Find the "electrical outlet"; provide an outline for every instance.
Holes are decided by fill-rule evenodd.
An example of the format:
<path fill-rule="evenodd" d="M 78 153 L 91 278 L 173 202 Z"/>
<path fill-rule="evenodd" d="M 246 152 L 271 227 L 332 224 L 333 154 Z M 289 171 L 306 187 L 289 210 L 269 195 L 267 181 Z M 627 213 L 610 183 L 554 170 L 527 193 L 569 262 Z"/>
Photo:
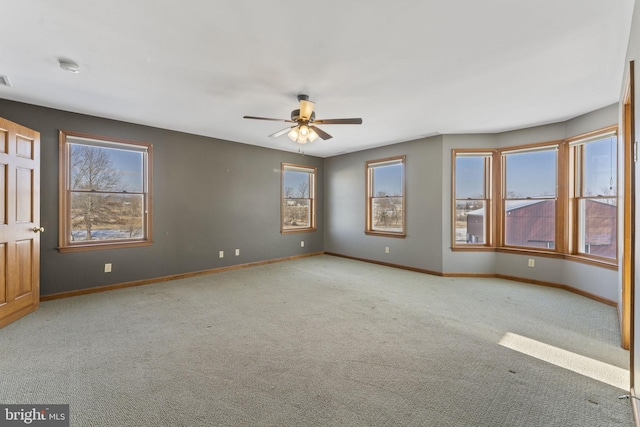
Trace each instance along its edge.
<path fill-rule="evenodd" d="M 224 251 L 219 251 L 219 258 L 224 258 Z"/>
<path fill-rule="evenodd" d="M 240 249 L 235 249 L 235 256 L 239 256 L 240 254 Z"/>
<path fill-rule="evenodd" d="M 305 245 L 304 241 L 301 241 L 300 246 L 302 247 L 306 246 Z"/>
<path fill-rule="evenodd" d="M 532 267 L 531 268 L 535 267 L 535 259 L 528 259 L 528 267 Z"/>
<path fill-rule="evenodd" d="M 385 253 L 388 253 L 386 254 L 390 253 L 390 248 L 389 247 L 385 247 Z"/>
<path fill-rule="evenodd" d="M 106 273 L 110 273 L 112 270 L 112 264 L 110 263 L 105 263 L 104 268 L 104 272 Z"/>

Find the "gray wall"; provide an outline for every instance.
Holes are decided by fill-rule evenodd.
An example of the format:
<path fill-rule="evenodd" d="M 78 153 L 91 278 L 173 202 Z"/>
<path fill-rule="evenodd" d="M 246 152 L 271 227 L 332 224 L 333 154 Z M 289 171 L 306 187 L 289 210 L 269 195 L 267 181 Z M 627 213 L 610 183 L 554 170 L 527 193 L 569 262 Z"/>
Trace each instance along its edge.
<path fill-rule="evenodd" d="M 619 298 L 619 280 L 615 271 L 563 260 L 493 252 L 451 252 L 451 148 L 483 148 L 502 147 L 560 139 L 616 123 L 618 119 L 617 104 L 566 122 L 492 135 L 449 135 L 432 137 L 323 159 L 49 109 L 0 99 L 0 116 L 40 131 L 42 150 L 41 224 L 48 230 L 42 237 L 41 291 L 43 295 L 65 291 L 211 269 L 219 267 L 323 251 L 436 272 L 501 274 L 535 280 L 566 284 L 613 301 Z M 154 144 L 153 209 L 154 245 L 148 247 L 61 254 L 57 251 L 58 197 L 58 129 L 69 130 L 150 142 Z M 365 161 L 406 154 L 406 207 L 407 235 L 404 239 L 365 235 Z M 283 161 L 318 167 L 317 232 L 280 235 L 279 225 L 280 165 Z M 102 273 L 106 262 L 113 263 L 113 273 Z M 529 257 L 536 258 L 536 269 L 525 266 Z M 232 256 L 235 248 L 240 248 L 241 257 Z M 225 258 L 218 259 L 218 250 L 225 250 Z"/>
<path fill-rule="evenodd" d="M 442 136 L 428 138 L 372 149 L 325 159 L 325 251 L 343 255 L 433 271 L 442 271 L 442 229 L 443 211 L 441 204 L 443 187 Z M 396 238 L 365 235 L 365 161 L 379 159 L 406 154 L 406 167 L 405 171 L 406 193 L 405 217 L 406 221 L 406 238 Z M 385 253 L 385 247 L 390 247 L 390 253 Z"/>
<path fill-rule="evenodd" d="M 443 256 L 443 265 L 442 272 L 453 273 L 471 273 L 496 274 L 496 257 L 494 252 L 451 252 L 452 238 L 451 234 L 452 226 L 452 162 L 451 149 L 462 149 L 477 148 L 488 149 L 497 148 L 497 135 L 445 135 L 443 141 L 443 155 L 442 159 L 443 167 L 442 216 L 443 217 L 442 228 L 443 244 L 442 248 Z"/>
<path fill-rule="evenodd" d="M 608 269 L 576 262 L 549 258 L 501 253 L 496 253 L 497 273 L 528 279 L 564 284 L 620 304 L 620 292 L 621 286 L 618 272 Z M 619 118 L 618 103 L 608 106 L 564 122 L 543 126 L 503 133 L 498 136 L 498 143 L 500 147 L 564 139 L 612 125 L 618 124 Z M 530 258 L 534 258 L 536 267 L 529 268 L 526 261 Z M 622 241 L 622 227 L 619 227 L 619 241 Z M 619 139 L 619 150 L 622 150 L 622 140 Z M 623 188 L 619 183 L 618 188 Z"/>
<path fill-rule="evenodd" d="M 41 132 L 41 222 L 46 230 L 41 239 L 41 291 L 43 295 L 98 286 L 198 271 L 233 265 L 324 251 L 323 233 L 323 159 L 148 127 L 18 103 L 0 99 L 0 116 Z M 153 173 L 153 246 L 147 247 L 60 254 L 57 249 L 58 235 L 58 129 L 143 141 L 154 144 Z M 282 235 L 279 227 L 280 167 L 282 161 L 318 167 L 317 207 L 317 232 Z M 106 262 L 113 264 L 113 273 L 103 273 Z M 217 258 L 220 250 L 226 252 L 223 259 Z M 240 249 L 240 257 L 233 256 L 235 248 Z M 305 247 L 301 249 L 300 240 L 305 240 Z"/>
<path fill-rule="evenodd" d="M 325 159 L 325 250 L 348 256 L 444 273 L 464 274 L 469 273 L 499 274 L 527 279 L 567 285 L 612 301 L 619 301 L 619 285 L 617 271 L 561 259 L 497 252 L 452 252 L 451 247 L 451 196 L 452 192 L 451 165 L 451 150 L 455 148 L 501 148 L 531 143 L 559 140 L 618 123 L 618 105 L 615 104 L 565 122 L 497 134 L 445 135 L 398 144 Z M 406 185 L 407 235 L 405 239 L 364 235 L 365 201 L 365 161 L 406 154 Z M 530 269 L 527 265 L 528 258 L 536 259 L 536 267 Z M 384 254 L 384 246 L 390 246 L 391 254 Z"/>

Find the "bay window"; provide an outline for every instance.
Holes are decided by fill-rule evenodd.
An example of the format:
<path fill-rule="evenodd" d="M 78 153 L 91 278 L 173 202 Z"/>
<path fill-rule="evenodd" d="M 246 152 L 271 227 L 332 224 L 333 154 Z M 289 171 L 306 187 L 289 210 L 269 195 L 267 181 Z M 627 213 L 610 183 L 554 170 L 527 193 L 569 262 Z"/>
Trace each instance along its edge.
<path fill-rule="evenodd" d="M 546 256 L 570 258 L 576 261 L 601 264 L 615 269 L 617 264 L 618 208 L 617 125 L 558 141 L 492 150 L 452 149 L 452 250 L 494 250 L 514 252 L 547 252 Z"/>

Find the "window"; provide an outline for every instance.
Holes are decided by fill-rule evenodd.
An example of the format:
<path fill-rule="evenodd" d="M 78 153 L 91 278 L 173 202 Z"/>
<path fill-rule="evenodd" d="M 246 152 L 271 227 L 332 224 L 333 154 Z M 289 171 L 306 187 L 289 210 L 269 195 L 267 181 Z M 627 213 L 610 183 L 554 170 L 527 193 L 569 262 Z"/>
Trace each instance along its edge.
<path fill-rule="evenodd" d="M 463 247 L 474 245 L 485 245 L 490 243 L 489 233 L 491 221 L 491 191 L 490 187 L 492 166 L 492 153 L 454 150 L 453 155 L 453 166 L 454 170 L 453 177 L 454 200 L 453 219 L 454 227 L 453 246 Z"/>
<path fill-rule="evenodd" d="M 405 237 L 405 222 L 404 175 L 405 155 L 382 160 L 368 161 L 366 165 L 366 198 L 367 202 L 366 213 L 366 226 L 365 233 L 369 234 L 396 237 Z"/>
<path fill-rule="evenodd" d="M 606 258 L 615 260 L 617 255 L 617 138 L 614 131 L 610 131 L 571 141 L 574 172 L 573 209 L 575 213 L 573 220 L 577 227 L 577 231 L 574 237 L 574 253 Z"/>
<path fill-rule="evenodd" d="M 513 246 L 546 249 L 556 249 L 556 205 L 558 152 L 557 145 L 519 151 L 503 152 L 504 178 L 505 182 L 503 198 L 503 212 L 504 246 Z"/>
<path fill-rule="evenodd" d="M 63 252 L 147 245 L 151 244 L 151 207 L 150 188 L 152 144 L 127 141 L 69 132 L 60 131 L 60 227 L 59 250 Z"/>
<path fill-rule="evenodd" d="M 618 207 L 617 125 L 562 140 L 494 150 L 470 149 L 452 149 L 452 250 L 493 250 L 514 252 L 543 251 L 549 256 L 617 268 Z"/>
<path fill-rule="evenodd" d="M 316 168 L 282 163 L 281 178 L 281 232 L 286 233 L 312 231 L 316 229 L 315 218 L 315 194 Z"/>

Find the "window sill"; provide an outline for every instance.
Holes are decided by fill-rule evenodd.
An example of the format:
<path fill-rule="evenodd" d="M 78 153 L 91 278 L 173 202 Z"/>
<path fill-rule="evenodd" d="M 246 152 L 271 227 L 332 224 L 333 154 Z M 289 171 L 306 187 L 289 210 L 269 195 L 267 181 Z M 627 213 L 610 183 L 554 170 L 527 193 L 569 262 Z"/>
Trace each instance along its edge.
<path fill-rule="evenodd" d="M 389 232 L 371 231 L 369 230 L 364 232 L 366 233 L 364 234 L 368 235 L 384 237 L 399 238 L 405 238 L 407 234 L 403 233 L 393 233 Z"/>
<path fill-rule="evenodd" d="M 581 263 L 598 267 L 609 269 L 614 271 L 618 271 L 618 265 L 616 260 L 597 259 L 585 256 L 567 254 L 564 258 L 570 261 Z"/>
<path fill-rule="evenodd" d="M 316 228 L 302 228 L 300 229 L 291 229 L 281 230 L 281 234 L 294 234 L 311 232 L 315 232 L 316 230 Z"/>
<path fill-rule="evenodd" d="M 476 246 L 471 245 L 467 246 L 460 246 L 450 247 L 451 251 L 456 252 L 495 252 L 496 248 L 495 247 L 483 246 Z"/>
<path fill-rule="evenodd" d="M 90 251 L 97 250 L 119 249 L 136 247 L 151 246 L 153 243 L 153 241 L 145 240 L 146 241 L 134 242 L 116 242 L 110 243 L 88 244 L 80 244 L 61 247 L 57 248 L 60 253 L 73 253 Z"/>
<path fill-rule="evenodd" d="M 496 252 L 516 254 L 527 255 L 531 256 L 532 255 L 540 257 L 544 257 L 560 259 L 564 258 L 566 254 L 563 254 L 549 250 L 550 251 L 546 251 L 533 249 L 513 248 L 497 247 Z"/>

